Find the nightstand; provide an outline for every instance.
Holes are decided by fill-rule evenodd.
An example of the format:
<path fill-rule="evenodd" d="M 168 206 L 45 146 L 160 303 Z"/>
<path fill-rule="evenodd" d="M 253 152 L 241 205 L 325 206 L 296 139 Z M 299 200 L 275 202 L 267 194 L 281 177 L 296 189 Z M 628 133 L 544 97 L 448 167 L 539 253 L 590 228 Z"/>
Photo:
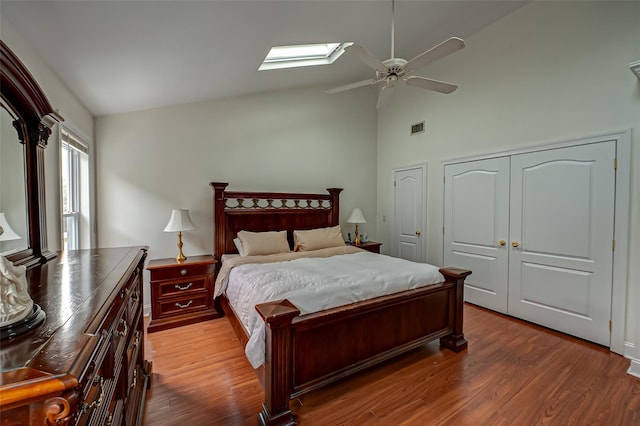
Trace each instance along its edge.
<path fill-rule="evenodd" d="M 365 243 L 364 242 L 360 244 L 359 248 L 366 250 L 373 253 L 380 253 L 380 247 L 382 243 L 370 241 L 369 241 Z"/>
<path fill-rule="evenodd" d="M 146 269 L 150 271 L 150 281 L 152 312 L 152 317 L 146 332 L 153 332 L 216 318 L 220 316 L 214 306 L 213 296 L 214 278 L 216 261 L 212 255 L 189 256 L 186 261 L 178 264 L 174 258 L 150 260 Z"/>

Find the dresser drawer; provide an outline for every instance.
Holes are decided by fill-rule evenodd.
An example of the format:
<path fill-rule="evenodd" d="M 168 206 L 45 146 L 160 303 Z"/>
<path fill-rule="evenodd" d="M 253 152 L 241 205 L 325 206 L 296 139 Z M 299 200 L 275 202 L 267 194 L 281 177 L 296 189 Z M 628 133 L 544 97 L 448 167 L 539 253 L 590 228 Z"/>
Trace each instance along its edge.
<path fill-rule="evenodd" d="M 131 293 L 128 300 L 128 314 L 129 318 L 136 318 L 137 311 L 139 310 L 141 303 L 142 296 L 141 295 L 141 287 L 138 283 L 131 289 Z"/>
<path fill-rule="evenodd" d="M 183 314 L 209 308 L 210 303 L 209 298 L 209 293 L 201 293 L 197 294 L 191 295 L 187 297 L 179 298 L 175 298 L 159 301 L 159 318 Z"/>
<path fill-rule="evenodd" d="M 207 290 L 208 286 L 208 276 L 200 276 L 188 279 L 184 279 L 179 281 L 172 281 L 162 282 L 157 284 L 158 293 L 158 297 L 166 297 L 179 296 L 185 294 Z"/>
<path fill-rule="evenodd" d="M 115 426 L 123 424 L 124 408 L 124 403 L 122 399 L 119 399 L 112 402 L 112 406 L 109 410 L 110 413 L 107 419 L 105 424 Z"/>
<path fill-rule="evenodd" d="M 102 370 L 98 370 L 91 383 L 91 384 L 79 406 L 79 412 L 77 425 L 104 425 L 110 415 L 110 410 L 116 407 L 113 400 L 115 381 L 106 377 Z"/>
<path fill-rule="evenodd" d="M 126 360 L 127 371 L 122 374 L 127 374 L 126 379 L 126 383 L 129 385 L 126 391 L 126 396 L 130 391 L 130 389 L 135 387 L 137 380 L 137 375 L 136 370 L 139 364 L 137 361 L 139 357 L 140 348 L 142 343 L 142 332 L 140 331 L 133 337 L 133 341 L 127 349 Z"/>
<path fill-rule="evenodd" d="M 185 279 L 185 277 L 191 277 L 212 274 L 214 273 L 215 265 L 211 264 L 186 264 L 182 265 L 173 265 L 172 267 L 158 268 L 151 271 L 151 281 L 162 280 L 168 280 Z"/>
<path fill-rule="evenodd" d="M 126 304 L 120 310 L 119 315 L 114 318 L 114 327 L 111 334 L 112 342 L 112 357 L 114 361 L 114 365 L 118 365 L 121 361 L 125 352 L 133 339 L 135 334 L 139 332 L 137 322 L 141 314 L 139 290 L 139 285 L 132 287 L 127 295 L 129 297 L 122 303 Z"/>

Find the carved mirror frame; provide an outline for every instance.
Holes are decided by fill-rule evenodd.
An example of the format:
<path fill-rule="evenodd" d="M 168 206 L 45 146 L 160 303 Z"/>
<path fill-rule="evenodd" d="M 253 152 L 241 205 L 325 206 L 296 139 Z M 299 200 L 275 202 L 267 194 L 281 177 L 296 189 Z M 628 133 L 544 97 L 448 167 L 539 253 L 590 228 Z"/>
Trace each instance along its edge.
<path fill-rule="evenodd" d="M 17 131 L 19 142 L 25 146 L 26 201 L 28 220 L 28 248 L 6 257 L 15 264 L 24 265 L 28 267 L 46 262 L 56 254 L 48 250 L 45 195 L 44 152 L 53 125 L 64 120 L 55 112 L 44 93 L 28 70 L 13 52 L 0 39 L 0 59 L 1 71 L 0 90 L 3 103 L 18 118 L 12 123 Z"/>

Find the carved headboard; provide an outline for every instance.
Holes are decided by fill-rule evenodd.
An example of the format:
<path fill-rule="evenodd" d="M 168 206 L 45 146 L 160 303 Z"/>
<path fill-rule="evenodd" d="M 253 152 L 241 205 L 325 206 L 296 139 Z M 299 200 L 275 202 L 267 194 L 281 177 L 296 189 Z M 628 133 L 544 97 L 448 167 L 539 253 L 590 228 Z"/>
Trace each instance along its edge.
<path fill-rule="evenodd" d="M 257 232 L 286 230 L 291 248 L 293 239 L 293 231 L 339 225 L 339 195 L 343 188 L 327 188 L 328 194 L 283 193 L 273 192 L 251 192 L 225 191 L 229 183 L 211 182 L 210 186 L 214 189 L 214 255 L 217 260 L 225 253 L 238 253 L 233 241 L 240 230 Z"/>

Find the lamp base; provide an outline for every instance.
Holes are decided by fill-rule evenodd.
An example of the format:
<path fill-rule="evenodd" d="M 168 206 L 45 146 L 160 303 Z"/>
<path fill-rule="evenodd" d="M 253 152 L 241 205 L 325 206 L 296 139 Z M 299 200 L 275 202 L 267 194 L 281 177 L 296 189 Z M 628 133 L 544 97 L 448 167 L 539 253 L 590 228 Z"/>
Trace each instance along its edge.
<path fill-rule="evenodd" d="M 358 224 L 356 222 L 355 234 L 355 238 L 353 242 L 353 246 L 354 245 L 358 247 L 362 244 L 361 243 L 359 236 Z"/>
<path fill-rule="evenodd" d="M 182 235 L 181 230 L 178 234 L 178 241 L 177 245 L 178 249 L 178 254 L 175 259 L 177 263 L 183 263 L 187 259 L 184 255 L 182 251 L 183 244 L 182 241 Z"/>

